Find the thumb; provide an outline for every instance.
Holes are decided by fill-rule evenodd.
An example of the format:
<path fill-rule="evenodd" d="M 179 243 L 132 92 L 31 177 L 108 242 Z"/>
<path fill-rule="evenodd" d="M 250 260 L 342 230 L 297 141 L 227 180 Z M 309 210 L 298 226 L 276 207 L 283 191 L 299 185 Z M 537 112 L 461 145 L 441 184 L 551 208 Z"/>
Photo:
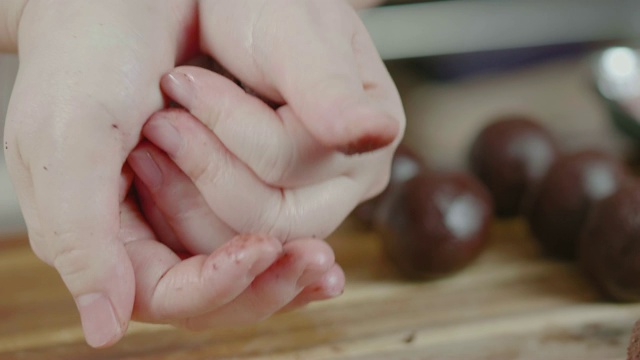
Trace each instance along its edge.
<path fill-rule="evenodd" d="M 48 167 L 48 171 L 34 176 L 34 185 L 39 216 L 42 222 L 46 238 L 39 240 L 47 242 L 51 264 L 56 268 L 75 300 L 80 316 L 87 343 L 95 348 L 112 345 L 122 337 L 126 330 L 132 311 L 135 287 L 133 269 L 123 244 L 118 238 L 119 222 L 119 186 L 121 182 L 117 168 L 111 171 L 100 169 L 91 160 L 98 155 L 85 152 L 85 156 L 73 158 Z M 105 162 L 99 163 L 101 168 Z M 38 171 L 32 166 L 32 171 Z"/>
<path fill-rule="evenodd" d="M 307 46 L 307 51 L 300 53 L 285 51 L 277 53 L 281 60 L 275 63 L 283 65 L 268 72 L 279 75 L 271 79 L 285 100 L 293 109 L 312 135 L 322 144 L 349 154 L 366 152 L 379 149 L 392 143 L 400 134 L 400 121 L 384 110 L 380 103 L 374 99 L 381 97 L 376 93 L 377 88 L 382 88 L 381 84 L 376 83 L 376 78 L 366 73 L 357 61 L 351 44 L 347 42 L 345 36 L 338 36 L 332 41 L 316 41 L 312 47 Z M 366 77 L 372 81 L 364 81 L 362 74 Z M 295 36 L 294 40 L 306 41 Z M 372 52 L 371 57 L 378 56 Z"/>
<path fill-rule="evenodd" d="M 396 138 L 400 130 L 399 122 L 390 115 L 386 113 L 369 99 L 363 89 L 363 85 L 356 76 L 345 69 L 342 72 L 326 63 L 317 65 L 314 71 L 307 71 L 290 67 L 288 77 L 295 78 L 296 82 L 283 86 L 282 90 L 284 97 L 312 135 L 322 144 L 348 154 L 362 153 L 379 149 L 392 143 Z"/>
<path fill-rule="evenodd" d="M 57 123 L 72 123 L 77 125 L 71 130 L 65 128 L 59 136 L 51 136 L 49 131 L 36 132 L 30 139 L 20 138 L 13 129 L 20 119 L 28 120 L 10 109 L 8 134 L 19 146 L 9 147 L 7 160 L 21 204 L 29 230 L 30 241 L 35 253 L 46 262 L 55 267 L 75 300 L 80 316 L 87 343 L 94 347 L 104 347 L 116 343 L 125 333 L 132 311 L 135 287 L 133 270 L 123 244 L 119 240 L 119 192 L 122 181 L 120 177 L 119 153 L 107 149 L 117 148 L 113 141 L 102 141 L 100 133 L 91 128 L 93 123 L 56 118 Z M 78 118 L 75 114 L 68 117 Z"/>
<path fill-rule="evenodd" d="M 49 262 L 56 268 L 75 300 L 80 316 L 87 343 L 94 347 L 104 347 L 116 343 L 125 333 L 132 311 L 135 287 L 133 269 L 125 248 L 119 238 L 119 189 L 121 180 L 117 169 L 103 167 L 105 162 L 93 162 L 101 155 L 91 152 L 83 145 L 83 156 L 74 157 L 48 166 L 46 172 L 31 165 L 38 212 L 44 231 L 43 238 L 35 241 L 47 243 Z"/>
<path fill-rule="evenodd" d="M 278 2 L 238 1 L 234 2 L 200 1 L 200 13 L 206 15 L 209 21 L 201 23 L 203 50 L 216 57 L 223 65 L 252 89 L 272 100 L 283 101 L 290 106 L 314 138 L 323 145 L 349 154 L 371 151 L 391 144 L 401 132 L 400 120 L 393 117 L 373 100 L 375 90 L 383 87 L 378 80 L 383 74 L 372 74 L 362 65 L 366 62 L 382 62 L 366 34 L 355 11 L 344 1 L 318 1 L 288 2 L 286 7 L 278 6 Z M 228 24 L 227 18 L 249 19 L 255 18 L 242 14 L 255 12 L 257 21 L 236 25 L 238 31 L 220 31 L 221 24 Z M 246 42 L 246 38 L 251 38 L 251 47 L 248 53 L 239 52 L 237 44 Z M 269 24 L 282 24 L 274 27 Z"/>
<path fill-rule="evenodd" d="M 390 145 L 400 134 L 400 120 L 393 117 L 380 106 L 380 89 L 384 87 L 380 79 L 384 75 L 370 69 L 369 63 L 382 62 L 361 25 L 357 14 L 343 2 L 318 2 L 312 5 L 312 11 L 307 10 L 300 13 L 310 14 L 316 11 L 318 15 L 299 25 L 300 31 L 290 31 L 286 42 L 274 41 L 276 49 L 272 54 L 279 60 L 268 64 L 273 68 L 266 73 L 275 75 L 271 80 L 314 137 L 323 144 L 349 154 L 371 151 Z M 290 48 L 303 50 L 290 52 Z"/>

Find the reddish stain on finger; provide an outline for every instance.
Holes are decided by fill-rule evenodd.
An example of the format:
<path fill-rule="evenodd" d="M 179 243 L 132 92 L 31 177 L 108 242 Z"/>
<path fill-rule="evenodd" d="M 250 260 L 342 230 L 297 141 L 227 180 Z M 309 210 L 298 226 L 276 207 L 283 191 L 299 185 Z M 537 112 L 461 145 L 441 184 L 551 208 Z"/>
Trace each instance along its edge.
<path fill-rule="evenodd" d="M 353 155 L 370 152 L 376 150 L 380 149 L 392 143 L 396 136 L 383 136 L 379 134 L 365 134 L 354 141 L 344 146 L 339 148 L 339 151 L 347 155 Z"/>

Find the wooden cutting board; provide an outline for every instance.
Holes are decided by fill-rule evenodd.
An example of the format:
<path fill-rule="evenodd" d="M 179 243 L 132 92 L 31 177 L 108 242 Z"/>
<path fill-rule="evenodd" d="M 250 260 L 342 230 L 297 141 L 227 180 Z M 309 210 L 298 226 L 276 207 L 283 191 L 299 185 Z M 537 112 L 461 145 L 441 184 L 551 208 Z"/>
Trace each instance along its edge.
<path fill-rule="evenodd" d="M 55 272 L 35 258 L 24 238 L 0 241 L 0 359 L 352 359 L 489 359 L 493 360 L 538 359 L 579 359 L 583 360 L 626 359 L 626 348 L 634 321 L 640 317 L 640 304 L 613 304 L 602 301 L 573 265 L 542 259 L 521 221 L 497 222 L 492 229 L 492 242 L 488 250 L 469 268 L 449 278 L 430 282 L 407 282 L 397 277 L 382 256 L 378 236 L 349 219 L 330 240 L 347 275 L 348 284 L 344 295 L 337 299 L 312 305 L 303 310 L 278 316 L 256 326 L 192 333 L 167 327 L 133 323 L 124 341 L 109 349 L 97 351 L 85 345 L 73 303 Z"/>

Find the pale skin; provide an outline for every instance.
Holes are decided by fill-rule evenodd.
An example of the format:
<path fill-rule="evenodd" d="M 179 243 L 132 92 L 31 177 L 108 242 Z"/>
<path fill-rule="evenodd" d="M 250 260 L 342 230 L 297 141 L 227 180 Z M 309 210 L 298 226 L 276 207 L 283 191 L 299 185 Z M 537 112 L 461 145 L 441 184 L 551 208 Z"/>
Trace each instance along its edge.
<path fill-rule="evenodd" d="M 345 278 L 329 246 L 321 240 L 332 232 L 356 204 L 380 192 L 386 184 L 391 156 L 404 130 L 404 116 L 397 92 L 356 14 L 341 0 L 169 0 L 160 2 L 153 0 L 95 2 L 83 0 L 11 0 L 0 2 L 0 45 L 4 51 L 18 48 L 21 66 L 12 96 L 5 133 L 5 155 L 28 227 L 32 249 L 42 260 L 56 268 L 78 305 L 87 342 L 94 347 L 111 346 L 122 337 L 131 319 L 197 329 L 257 322 L 275 313 L 340 294 Z M 246 93 L 234 83 L 205 69 L 177 66 L 200 52 L 214 57 L 261 98 Z M 164 111 L 163 93 L 186 109 Z M 279 104 L 275 111 L 262 100 Z"/>

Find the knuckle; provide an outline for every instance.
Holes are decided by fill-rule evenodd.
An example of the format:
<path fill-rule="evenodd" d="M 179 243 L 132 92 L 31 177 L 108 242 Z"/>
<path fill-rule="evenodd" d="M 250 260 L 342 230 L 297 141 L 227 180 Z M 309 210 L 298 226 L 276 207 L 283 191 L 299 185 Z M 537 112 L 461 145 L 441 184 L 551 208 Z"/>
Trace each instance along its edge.
<path fill-rule="evenodd" d="M 92 259 L 89 255 L 87 249 L 78 246 L 72 239 L 74 238 L 71 233 L 66 233 L 64 234 L 59 234 L 53 245 L 52 254 L 53 257 L 52 264 L 66 282 L 73 282 L 78 278 L 84 276 L 87 270 L 92 267 Z"/>
<path fill-rule="evenodd" d="M 202 184 L 206 186 L 210 185 L 215 184 L 217 178 L 219 173 L 216 169 L 221 167 L 216 167 L 214 161 L 194 161 L 192 166 L 188 172 L 188 176 L 197 184 Z M 193 158 L 197 159 L 196 157 Z"/>
<path fill-rule="evenodd" d="M 306 148 L 308 145 L 307 136 L 300 136 L 299 131 L 288 124 L 297 116 L 288 107 L 281 107 L 275 111 L 282 124 L 282 128 L 274 137 L 265 130 L 265 136 L 260 137 L 259 142 L 250 155 L 251 163 L 257 164 L 254 170 L 261 179 L 267 183 L 274 186 L 287 186 L 287 182 L 298 169 L 298 165 L 301 157 L 305 157 L 300 153 L 306 153 Z"/>
<path fill-rule="evenodd" d="M 299 212 L 296 207 L 295 194 L 282 191 L 277 209 L 278 209 L 274 216 L 270 218 L 266 218 L 265 221 L 269 227 L 268 235 L 269 234 L 283 241 L 289 241 L 293 232 L 293 225 Z"/>

